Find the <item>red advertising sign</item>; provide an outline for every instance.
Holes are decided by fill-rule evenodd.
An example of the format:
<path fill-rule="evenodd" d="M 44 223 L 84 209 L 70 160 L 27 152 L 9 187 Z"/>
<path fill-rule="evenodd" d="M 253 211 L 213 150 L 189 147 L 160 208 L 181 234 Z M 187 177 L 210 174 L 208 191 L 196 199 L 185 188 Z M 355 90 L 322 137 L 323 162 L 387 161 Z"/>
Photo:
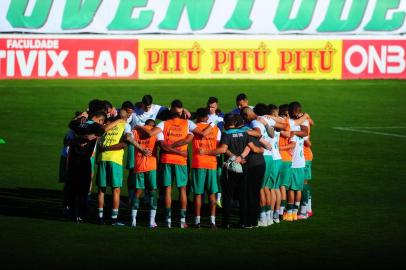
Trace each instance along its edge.
<path fill-rule="evenodd" d="M 406 79 L 406 40 L 345 40 L 343 46 L 343 79 Z"/>
<path fill-rule="evenodd" d="M 0 40 L 0 79 L 21 79 L 25 78 L 29 79 L 82 78 L 119 78 L 138 79 L 138 61 L 137 57 L 138 49 L 138 40 L 116 39 L 87 39 L 25 38 L 5 38 Z"/>

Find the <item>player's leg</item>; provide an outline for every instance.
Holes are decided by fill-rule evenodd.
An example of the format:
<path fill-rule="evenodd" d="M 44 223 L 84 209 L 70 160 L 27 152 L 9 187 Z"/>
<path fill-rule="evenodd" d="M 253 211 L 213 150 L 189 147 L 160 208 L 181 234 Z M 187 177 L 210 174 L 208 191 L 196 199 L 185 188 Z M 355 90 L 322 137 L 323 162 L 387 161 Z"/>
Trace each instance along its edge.
<path fill-rule="evenodd" d="M 293 208 L 293 220 L 297 220 L 298 218 L 298 212 L 300 205 L 300 204 L 302 197 L 302 193 L 304 181 L 304 168 L 293 168 L 292 171 L 292 187 L 291 185 L 292 190 L 295 190 L 295 200 Z"/>
<path fill-rule="evenodd" d="M 128 170 L 127 182 L 128 196 L 128 204 L 131 206 L 132 201 L 135 194 L 135 190 L 136 190 L 135 186 L 136 178 L 135 174 L 136 174 L 133 169 L 132 170 Z"/>
<path fill-rule="evenodd" d="M 206 189 L 209 195 L 209 201 L 210 221 L 210 227 L 213 229 L 217 229 L 216 222 L 216 205 L 217 207 L 216 200 L 216 195 L 219 191 L 218 184 L 217 170 L 206 170 L 206 182 L 205 180 L 206 185 Z"/>
<path fill-rule="evenodd" d="M 121 189 L 118 187 L 113 187 L 112 190 L 112 195 L 113 199 L 112 208 L 111 219 L 112 225 L 125 225 L 119 222 L 118 221 L 119 209 L 120 199 L 120 195 Z"/>
<path fill-rule="evenodd" d="M 98 188 L 98 223 L 100 224 L 104 224 L 104 196 L 106 191 L 107 183 L 107 182 L 106 161 L 100 161 L 97 168 L 96 180 L 96 184 Z"/>
<path fill-rule="evenodd" d="M 275 200 L 275 194 L 272 194 L 272 192 L 270 188 L 268 187 L 265 188 L 266 202 L 266 216 L 267 226 L 269 226 L 273 224 L 273 217 Z"/>
<path fill-rule="evenodd" d="M 259 196 L 262 183 L 263 178 L 264 180 L 265 171 L 265 167 L 266 169 L 265 163 L 262 164 L 254 167 L 252 171 L 249 168 L 248 171 L 249 187 L 250 193 L 248 197 L 249 201 L 248 203 L 249 207 L 249 214 L 250 224 L 254 227 L 258 226 L 259 203 L 260 199 Z M 265 188 L 265 195 L 266 193 L 266 189 L 268 188 Z"/>
<path fill-rule="evenodd" d="M 287 213 L 285 217 L 284 216 L 284 220 L 289 221 L 293 221 L 293 208 L 295 200 L 295 191 L 289 189 L 287 192 L 288 197 L 287 204 Z"/>
<path fill-rule="evenodd" d="M 147 181 L 147 186 L 149 191 L 149 195 L 150 217 L 150 228 L 156 228 L 157 226 L 155 219 L 156 218 L 157 206 L 157 174 L 156 170 L 153 170 L 146 173 L 145 173 Z"/>
<path fill-rule="evenodd" d="M 112 212 L 111 216 L 112 224 L 116 226 L 123 226 L 124 224 L 118 221 L 120 198 L 121 191 L 123 179 L 123 167 L 120 165 L 116 163 L 112 162 L 108 162 L 108 179 L 112 188 L 113 201 Z"/>
<path fill-rule="evenodd" d="M 265 204 L 265 213 L 266 213 L 264 222 L 265 222 L 267 227 L 273 224 L 273 220 L 274 202 L 275 195 L 273 195 L 271 189 L 272 185 L 272 181 L 273 171 L 272 172 L 273 166 L 273 160 L 272 156 L 264 156 L 265 164 L 264 178 L 262 186 L 263 190 L 264 188 Z"/>
<path fill-rule="evenodd" d="M 291 162 L 282 162 L 280 175 L 281 185 L 280 192 L 281 190 L 281 204 L 280 211 L 279 215 L 282 216 L 285 214 L 285 208 L 287 208 L 287 207 L 288 188 L 291 184 Z"/>
<path fill-rule="evenodd" d="M 88 205 L 88 199 L 89 187 L 91 183 L 92 177 L 91 161 L 86 157 L 82 158 L 81 159 L 81 169 L 80 178 L 78 189 L 78 209 L 79 217 L 83 219 L 86 219 L 87 215 Z"/>
<path fill-rule="evenodd" d="M 298 218 L 298 212 L 300 205 L 300 203 L 302 195 L 302 191 L 301 190 L 297 190 L 296 192 L 295 190 L 295 201 L 293 209 L 293 219 L 295 222 Z"/>
<path fill-rule="evenodd" d="M 138 210 L 140 205 L 140 198 L 142 194 L 144 189 L 136 189 L 134 193 L 133 200 L 132 198 L 131 205 L 131 227 L 136 227 L 137 222 L 136 222 Z"/>
<path fill-rule="evenodd" d="M 266 227 L 267 225 L 267 218 L 266 214 L 267 210 L 267 205 L 265 188 L 261 188 L 259 196 L 260 196 L 260 219 L 258 223 L 259 226 L 262 227 Z"/>
<path fill-rule="evenodd" d="M 272 189 L 272 191 L 275 195 L 275 199 L 274 210 L 273 220 L 275 223 L 279 223 L 280 222 L 279 217 L 280 210 L 281 206 L 281 193 L 279 188 L 274 188 L 276 189 Z"/>
<path fill-rule="evenodd" d="M 218 191 L 216 195 L 216 203 L 218 207 L 222 208 L 222 200 L 221 202 L 222 196 L 221 178 L 222 173 L 222 169 L 223 159 L 222 155 L 218 155 L 220 156 L 217 156 L 217 171 L 216 169 L 217 176 L 216 180 L 217 180 Z"/>
<path fill-rule="evenodd" d="M 178 165 L 174 165 L 176 184 L 179 190 L 180 198 L 180 218 L 181 228 L 187 228 L 188 226 L 186 222 L 186 218 L 187 202 L 188 198 L 187 197 L 187 193 L 186 189 L 188 180 L 188 171 L 187 166 Z"/>
<path fill-rule="evenodd" d="M 232 174 L 234 173 L 227 171 L 229 170 L 224 169 L 222 173 L 221 180 L 223 198 L 222 199 L 223 210 L 222 213 L 222 227 L 225 228 L 229 228 L 231 227 L 231 223 L 230 219 L 232 207 L 232 202 L 234 195 L 234 193 L 236 182 L 233 181 Z"/>
<path fill-rule="evenodd" d="M 194 226 L 197 228 L 200 228 L 201 210 L 201 205 L 202 195 L 204 191 L 205 171 L 203 169 L 193 168 L 192 167 L 191 176 L 191 186 L 190 184 L 191 191 L 194 195 L 195 220 Z"/>
<path fill-rule="evenodd" d="M 143 190 L 145 190 L 145 186 L 144 181 L 145 177 L 144 173 L 134 173 L 133 176 L 134 180 L 135 180 L 133 184 L 133 195 L 130 202 L 131 208 L 131 224 L 129 224 L 133 227 L 136 227 L 137 222 L 136 221 L 138 211 L 140 204 L 140 198 L 142 194 Z"/>
<path fill-rule="evenodd" d="M 168 229 L 169 228 L 171 228 L 171 214 L 172 194 L 172 176 L 173 178 L 172 171 L 172 166 L 174 166 L 175 165 L 167 164 L 161 164 L 160 167 L 160 175 L 163 188 L 165 192 L 164 196 L 165 212 L 165 217 Z"/>
<path fill-rule="evenodd" d="M 195 216 L 195 222 L 194 226 L 197 228 L 200 228 L 201 210 L 201 201 L 202 195 L 199 194 L 195 194 L 194 197 Z"/>
<path fill-rule="evenodd" d="M 306 161 L 305 176 L 306 181 L 305 182 L 304 188 L 304 192 L 306 192 L 306 200 L 301 199 L 306 203 L 306 215 L 307 217 L 311 217 L 313 215 L 312 208 L 312 190 L 310 184 L 309 185 L 311 178 L 312 180 L 312 161 Z"/>
<path fill-rule="evenodd" d="M 277 223 L 281 222 L 279 220 L 279 215 L 281 203 L 281 196 L 280 187 L 281 185 L 280 180 L 280 176 L 281 164 L 282 164 L 281 160 L 272 160 L 271 173 L 271 179 L 269 187 L 271 191 L 271 210 L 273 210 L 273 214 L 272 218 L 273 222 Z"/>

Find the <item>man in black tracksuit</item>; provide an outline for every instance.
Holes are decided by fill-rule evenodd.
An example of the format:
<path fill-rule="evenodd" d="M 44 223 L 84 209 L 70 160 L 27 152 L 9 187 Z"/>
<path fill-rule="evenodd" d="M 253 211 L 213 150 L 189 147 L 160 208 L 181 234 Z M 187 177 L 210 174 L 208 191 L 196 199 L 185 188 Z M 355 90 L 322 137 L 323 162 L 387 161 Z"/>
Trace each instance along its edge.
<path fill-rule="evenodd" d="M 258 184 L 258 193 L 256 182 L 252 182 L 248 174 L 257 168 L 258 160 L 255 153 L 262 153 L 263 150 L 255 140 L 247 133 L 247 129 L 242 127 L 243 123 L 241 116 L 228 114 L 224 117 L 225 126 L 225 132 L 223 132 L 219 148 L 209 152 L 201 151 L 201 154 L 215 155 L 224 153 L 229 157 L 235 157 L 237 163 L 242 164 L 242 172 L 239 173 L 224 169 L 222 175 L 223 203 L 223 218 L 222 226 L 225 228 L 231 228 L 231 223 L 230 219 L 232 207 L 232 202 L 235 192 L 239 191 L 238 197 L 240 202 L 240 225 L 245 228 L 249 228 L 256 225 L 257 221 L 257 216 L 259 204 L 254 204 L 258 202 L 259 188 Z"/>
<path fill-rule="evenodd" d="M 103 125 L 107 115 L 103 112 L 97 112 L 92 114 L 88 120 L 81 119 L 73 120 L 68 127 L 75 133 L 75 138 L 70 141 L 69 144 L 70 150 L 69 150 L 67 166 L 68 174 L 68 180 L 70 184 L 69 195 L 69 201 L 73 204 L 69 212 L 76 222 L 82 222 L 87 210 L 87 197 L 92 177 L 91 158 L 97 141 L 97 137 L 102 136 L 105 131 Z"/>

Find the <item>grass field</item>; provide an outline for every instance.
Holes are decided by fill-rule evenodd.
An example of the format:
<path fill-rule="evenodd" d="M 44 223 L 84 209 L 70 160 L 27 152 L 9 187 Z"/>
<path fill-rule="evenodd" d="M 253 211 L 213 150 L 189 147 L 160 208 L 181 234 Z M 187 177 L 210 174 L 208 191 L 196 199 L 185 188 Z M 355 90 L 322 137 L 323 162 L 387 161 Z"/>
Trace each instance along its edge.
<path fill-rule="evenodd" d="M 187 267 L 206 267 L 222 264 L 257 265 L 276 264 L 287 267 L 319 265 L 353 266 L 380 265 L 390 266 L 401 261 L 406 247 L 406 195 L 406 169 L 404 155 L 406 148 L 406 121 L 404 111 L 406 81 L 258 81 L 194 80 L 188 81 L 0 81 L 0 137 L 8 142 L 0 147 L 0 254 L 2 269 L 5 265 L 17 267 L 23 265 L 33 268 L 41 268 L 59 265 L 97 268 L 117 265 L 158 264 L 181 264 Z M 204 105 L 210 95 L 218 96 L 223 111 L 229 111 L 234 105 L 234 97 L 241 92 L 247 93 L 251 104 L 262 102 L 279 104 L 299 100 L 317 123 L 312 130 L 313 149 L 315 156 L 313 167 L 313 202 L 315 215 L 311 220 L 275 225 L 265 229 L 244 230 L 240 229 L 211 231 L 203 228 L 186 230 L 161 228 L 152 231 L 143 226 L 134 229 L 71 223 L 61 219 L 61 187 L 57 180 L 59 154 L 67 123 L 73 113 L 86 107 L 88 100 L 95 98 L 108 99 L 118 106 L 125 100 L 138 101 L 144 94 L 151 93 L 158 104 L 168 105 L 172 99 L 181 98 L 187 108 L 193 109 Z M 164 218 L 160 213 L 157 219 L 161 225 Z M 128 210 L 123 209 L 124 218 L 128 218 Z M 188 218 L 192 222 L 190 211 Z"/>

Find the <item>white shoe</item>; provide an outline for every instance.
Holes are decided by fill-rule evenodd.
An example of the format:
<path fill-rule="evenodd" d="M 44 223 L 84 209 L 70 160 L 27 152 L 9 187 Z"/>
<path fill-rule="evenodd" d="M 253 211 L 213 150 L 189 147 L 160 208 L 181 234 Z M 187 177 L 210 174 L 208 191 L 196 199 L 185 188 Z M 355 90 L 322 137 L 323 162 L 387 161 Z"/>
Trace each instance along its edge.
<path fill-rule="evenodd" d="M 186 229 L 189 228 L 188 224 L 185 222 L 181 222 L 180 228 L 182 229 Z"/>
<path fill-rule="evenodd" d="M 132 227 L 136 227 L 136 219 L 132 219 L 132 221 L 130 225 Z"/>
<path fill-rule="evenodd" d="M 269 224 L 265 221 L 259 220 L 258 222 L 258 226 L 261 227 L 267 227 L 268 225 Z"/>
<path fill-rule="evenodd" d="M 272 219 L 268 219 L 267 222 L 267 226 L 269 226 L 273 225 L 273 219 L 271 218 Z"/>
<path fill-rule="evenodd" d="M 274 218 L 273 221 L 274 223 L 279 224 L 280 222 L 279 218 Z"/>
<path fill-rule="evenodd" d="M 167 219 L 167 223 L 166 221 L 167 225 L 167 228 L 171 228 L 171 219 Z"/>
<path fill-rule="evenodd" d="M 157 228 L 158 227 L 156 223 L 155 222 L 151 224 L 150 223 L 150 228 L 153 229 Z"/>

